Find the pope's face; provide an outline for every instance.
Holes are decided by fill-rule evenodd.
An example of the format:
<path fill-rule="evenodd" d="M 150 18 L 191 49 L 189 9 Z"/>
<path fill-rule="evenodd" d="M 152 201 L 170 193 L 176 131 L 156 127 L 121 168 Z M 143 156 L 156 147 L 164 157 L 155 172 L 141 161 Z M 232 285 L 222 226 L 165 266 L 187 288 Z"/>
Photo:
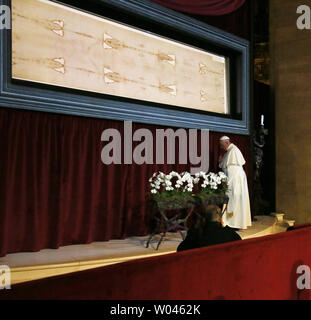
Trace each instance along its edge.
<path fill-rule="evenodd" d="M 220 147 L 222 150 L 226 150 L 228 146 L 228 141 L 220 141 Z"/>

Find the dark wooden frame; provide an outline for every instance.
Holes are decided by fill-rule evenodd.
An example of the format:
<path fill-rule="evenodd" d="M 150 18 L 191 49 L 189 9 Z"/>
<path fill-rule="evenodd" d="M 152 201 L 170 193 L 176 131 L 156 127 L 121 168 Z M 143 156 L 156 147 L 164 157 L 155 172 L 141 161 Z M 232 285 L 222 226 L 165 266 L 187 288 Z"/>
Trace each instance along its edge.
<path fill-rule="evenodd" d="M 250 46 L 248 41 L 227 33 L 179 13 L 146 0 L 89 0 L 84 3 L 94 3 L 98 6 L 103 6 L 112 10 L 119 10 L 121 14 L 127 14 L 139 19 L 147 20 L 154 25 L 184 34 L 188 37 L 202 41 L 207 44 L 212 44 L 236 57 L 235 62 L 236 101 L 240 110 L 240 119 L 229 116 L 225 116 L 176 107 L 172 108 L 169 106 L 129 99 L 125 99 L 107 95 L 92 94 L 76 90 L 61 89 L 51 86 L 33 84 L 29 82 L 13 81 L 11 75 L 11 30 L 0 30 L 0 107 L 15 108 L 73 115 L 120 120 L 130 120 L 136 122 L 177 127 L 205 129 L 221 132 L 250 135 Z M 11 0 L 0 0 L 0 4 L 10 5 Z M 67 0 L 58 2 L 69 4 L 74 1 Z"/>

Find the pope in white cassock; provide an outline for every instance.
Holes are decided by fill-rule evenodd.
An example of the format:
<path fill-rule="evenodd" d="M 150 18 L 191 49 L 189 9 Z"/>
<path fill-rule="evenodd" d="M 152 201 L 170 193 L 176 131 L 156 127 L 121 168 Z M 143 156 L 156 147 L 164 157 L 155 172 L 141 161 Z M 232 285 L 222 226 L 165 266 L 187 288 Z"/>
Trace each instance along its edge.
<path fill-rule="evenodd" d="M 229 200 L 226 212 L 222 217 L 223 225 L 239 229 L 247 229 L 248 226 L 251 226 L 251 217 L 249 195 L 246 175 L 243 169 L 243 166 L 246 162 L 241 152 L 236 145 L 230 142 L 230 137 L 225 136 L 220 139 L 220 147 L 227 152 L 219 158 L 219 166 L 228 177 L 228 194 Z"/>

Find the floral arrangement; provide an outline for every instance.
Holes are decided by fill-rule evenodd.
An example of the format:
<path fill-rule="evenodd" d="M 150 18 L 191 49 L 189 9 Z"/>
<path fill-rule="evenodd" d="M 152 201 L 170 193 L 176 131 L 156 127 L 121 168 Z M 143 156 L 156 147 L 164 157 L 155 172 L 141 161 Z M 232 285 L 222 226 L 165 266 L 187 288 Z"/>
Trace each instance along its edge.
<path fill-rule="evenodd" d="M 150 185 L 150 192 L 155 200 L 166 200 L 176 198 L 193 196 L 198 195 L 203 196 L 213 194 L 225 194 L 227 190 L 227 176 L 223 172 L 215 173 L 211 173 L 200 172 L 192 175 L 188 172 L 184 172 L 180 174 L 174 171 L 166 175 L 162 172 L 157 172 L 149 179 Z"/>
<path fill-rule="evenodd" d="M 195 175 L 194 181 L 199 185 L 197 192 L 199 195 L 216 194 L 224 194 L 227 192 L 228 186 L 227 181 L 227 177 L 223 172 L 215 173 L 209 172 L 211 173 L 209 173 L 200 172 Z"/>

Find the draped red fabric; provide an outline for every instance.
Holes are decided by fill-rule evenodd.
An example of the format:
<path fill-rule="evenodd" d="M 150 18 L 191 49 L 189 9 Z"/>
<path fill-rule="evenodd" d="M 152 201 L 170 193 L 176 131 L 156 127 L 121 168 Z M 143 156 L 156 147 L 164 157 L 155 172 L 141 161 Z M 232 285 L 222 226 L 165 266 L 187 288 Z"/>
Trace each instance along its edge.
<path fill-rule="evenodd" d="M 150 213 L 146 203 L 146 193 L 149 177 L 156 171 L 160 170 L 165 172 L 189 170 L 191 164 L 165 164 L 161 165 L 151 164 L 120 164 L 104 165 L 101 160 L 101 152 L 104 144 L 101 140 L 102 131 L 109 128 L 118 129 L 123 135 L 123 121 L 118 121 L 97 119 L 1 108 L 0 113 L 0 148 L 1 152 L 0 171 L 0 257 L 10 252 L 35 251 L 45 248 L 55 248 L 66 245 L 123 238 L 129 236 L 147 234 L 146 219 Z M 217 161 L 219 154 L 218 140 L 222 133 L 210 133 L 210 171 L 217 171 Z M 246 171 L 248 175 L 250 171 L 249 136 L 230 135 L 234 143 L 238 145 L 247 160 Z M 155 130 L 163 127 L 152 125 L 133 123 L 133 132 L 140 128 L 147 128 L 155 135 Z M 178 150 L 176 146 L 176 159 L 178 159 Z"/>
<path fill-rule="evenodd" d="M 191 0 L 193 1 L 185 0 L 152 0 L 155 2 L 166 7 L 170 8 L 175 10 L 193 14 L 218 16 L 219 15 L 225 15 L 233 12 L 239 8 L 244 4 L 246 0 Z"/>
<path fill-rule="evenodd" d="M 222 16 L 218 16 L 193 14 L 186 14 L 189 16 L 210 25 L 248 40 L 251 40 L 251 5 L 250 1 L 245 1 L 245 3 L 238 9 L 228 14 Z"/>

